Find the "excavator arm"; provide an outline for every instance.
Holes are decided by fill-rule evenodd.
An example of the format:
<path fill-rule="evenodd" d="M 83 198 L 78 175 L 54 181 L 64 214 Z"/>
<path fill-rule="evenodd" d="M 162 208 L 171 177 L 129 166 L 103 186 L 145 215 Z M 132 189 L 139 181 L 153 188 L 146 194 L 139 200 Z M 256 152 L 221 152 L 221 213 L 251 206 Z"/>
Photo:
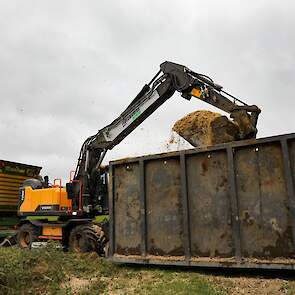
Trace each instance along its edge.
<path fill-rule="evenodd" d="M 240 139 L 254 138 L 257 133 L 257 129 L 256 129 L 258 117 L 261 111 L 256 105 L 249 105 L 239 99 L 224 91 L 222 86 L 215 83 L 212 79 L 205 75 L 194 72 L 186 67 L 170 62 L 164 62 L 160 67 L 164 73 L 171 75 L 174 79 L 174 86 L 177 91 L 180 92 L 183 97 L 189 100 L 193 97 L 195 97 L 214 106 L 219 109 L 230 114 L 231 118 L 236 122 L 240 130 Z"/>
<path fill-rule="evenodd" d="M 212 79 L 204 75 L 196 73 L 184 66 L 166 61 L 160 65 L 160 70 L 153 78 L 150 83 L 146 84 L 121 115 L 110 124 L 100 130 L 94 135 L 89 137 L 82 146 L 79 157 L 74 179 L 82 184 L 80 187 L 84 201 L 91 209 L 96 208 L 100 183 L 100 174 L 101 164 L 107 151 L 117 145 L 168 99 L 177 91 L 186 99 L 190 100 L 193 96 L 220 109 L 230 114 L 233 119 L 239 126 L 241 139 L 250 138 L 255 138 L 257 131 L 256 126 L 260 109 L 254 105 L 250 106 L 238 99 L 223 91 L 221 86 L 214 83 Z M 69 189 L 73 196 L 81 193 L 81 191 Z"/>

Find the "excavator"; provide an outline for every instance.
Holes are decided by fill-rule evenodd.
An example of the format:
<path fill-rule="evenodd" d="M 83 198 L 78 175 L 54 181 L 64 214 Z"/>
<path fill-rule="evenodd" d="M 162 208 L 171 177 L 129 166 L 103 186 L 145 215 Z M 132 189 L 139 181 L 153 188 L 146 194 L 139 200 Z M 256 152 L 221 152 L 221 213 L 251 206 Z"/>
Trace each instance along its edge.
<path fill-rule="evenodd" d="M 19 190 L 19 203 L 18 214 L 21 220 L 18 226 L 17 237 L 18 245 L 22 248 L 30 248 L 35 241 L 59 240 L 64 248 L 79 252 L 95 251 L 101 256 L 107 255 L 108 233 L 108 221 L 95 222 L 97 216 L 108 215 L 108 173 L 107 168 L 101 164 L 107 152 L 116 146 L 176 92 L 180 93 L 183 98 L 189 100 L 193 97 L 197 98 L 229 114 L 239 128 L 239 139 L 248 139 L 255 138 L 257 133 L 257 121 L 261 110 L 255 105 L 249 105 L 223 90 L 223 87 L 217 84 L 208 76 L 194 72 L 185 66 L 166 61 L 160 65 L 159 70 L 149 83 L 144 86 L 123 112 L 110 124 L 101 129 L 94 135 L 87 138 L 81 148 L 76 169 L 71 174 L 69 182 L 63 187 L 60 179 L 55 179 L 51 185 L 46 177 L 42 179 L 30 179 L 25 181 Z"/>

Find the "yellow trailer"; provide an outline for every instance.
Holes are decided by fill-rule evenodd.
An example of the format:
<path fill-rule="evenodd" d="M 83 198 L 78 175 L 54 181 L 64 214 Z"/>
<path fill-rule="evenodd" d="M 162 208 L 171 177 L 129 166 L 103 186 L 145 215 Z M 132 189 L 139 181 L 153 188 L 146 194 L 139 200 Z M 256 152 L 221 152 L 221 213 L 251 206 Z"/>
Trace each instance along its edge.
<path fill-rule="evenodd" d="M 40 173 L 41 167 L 14 162 L 4 160 L 0 160 L 0 245 L 7 237 L 12 236 L 15 232 L 15 225 L 17 225 L 19 221 L 17 215 L 19 196 L 19 188 L 22 184 L 24 180 L 37 177 Z"/>

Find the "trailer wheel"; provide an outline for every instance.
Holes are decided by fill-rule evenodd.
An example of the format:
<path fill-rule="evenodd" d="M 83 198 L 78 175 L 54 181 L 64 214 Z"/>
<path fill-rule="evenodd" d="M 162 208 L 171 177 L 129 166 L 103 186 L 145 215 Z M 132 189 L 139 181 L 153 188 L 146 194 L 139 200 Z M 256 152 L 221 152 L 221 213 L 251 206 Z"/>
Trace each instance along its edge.
<path fill-rule="evenodd" d="M 91 224 L 82 224 L 84 225 L 79 225 L 73 228 L 70 233 L 69 240 L 69 250 L 73 252 L 79 253 L 92 252 L 97 252 L 99 247 L 99 237 L 96 232 L 94 228 Z"/>
<path fill-rule="evenodd" d="M 18 229 L 17 236 L 17 243 L 20 248 L 31 248 L 32 244 L 34 241 L 36 237 L 36 230 L 33 225 L 29 224 L 24 224 Z"/>

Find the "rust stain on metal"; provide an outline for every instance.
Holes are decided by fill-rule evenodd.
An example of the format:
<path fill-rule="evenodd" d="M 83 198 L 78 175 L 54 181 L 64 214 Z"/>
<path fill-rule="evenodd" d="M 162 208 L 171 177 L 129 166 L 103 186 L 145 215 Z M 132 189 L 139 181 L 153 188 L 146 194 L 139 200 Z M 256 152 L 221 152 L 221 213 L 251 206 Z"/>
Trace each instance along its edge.
<path fill-rule="evenodd" d="M 213 155 L 204 153 L 187 157 L 187 170 L 188 194 L 190 207 L 192 252 L 193 256 L 204 256 L 209 257 L 222 256 L 232 256 L 234 252 L 230 221 L 231 222 L 230 202 L 228 190 L 227 169 L 226 152 L 218 152 Z M 207 171 L 204 173 L 203 164 L 205 163 Z"/>
<path fill-rule="evenodd" d="M 148 250 L 150 254 L 159 255 L 179 255 L 184 254 L 182 230 L 182 207 L 180 193 L 180 177 L 179 160 L 177 159 L 169 158 L 158 161 L 151 161 L 146 164 L 146 178 L 147 218 L 148 234 L 147 238 L 148 244 Z M 163 234 L 165 231 L 165 239 L 163 239 Z"/>
<path fill-rule="evenodd" d="M 115 208 L 116 212 L 115 219 L 115 223 L 116 251 L 122 254 L 140 254 L 140 243 L 141 239 L 140 230 L 140 216 L 139 193 L 139 184 L 138 175 L 139 171 L 138 164 L 130 163 L 127 170 L 125 165 L 120 165 L 116 167 L 114 171 L 115 179 L 114 184 L 115 198 Z"/>

